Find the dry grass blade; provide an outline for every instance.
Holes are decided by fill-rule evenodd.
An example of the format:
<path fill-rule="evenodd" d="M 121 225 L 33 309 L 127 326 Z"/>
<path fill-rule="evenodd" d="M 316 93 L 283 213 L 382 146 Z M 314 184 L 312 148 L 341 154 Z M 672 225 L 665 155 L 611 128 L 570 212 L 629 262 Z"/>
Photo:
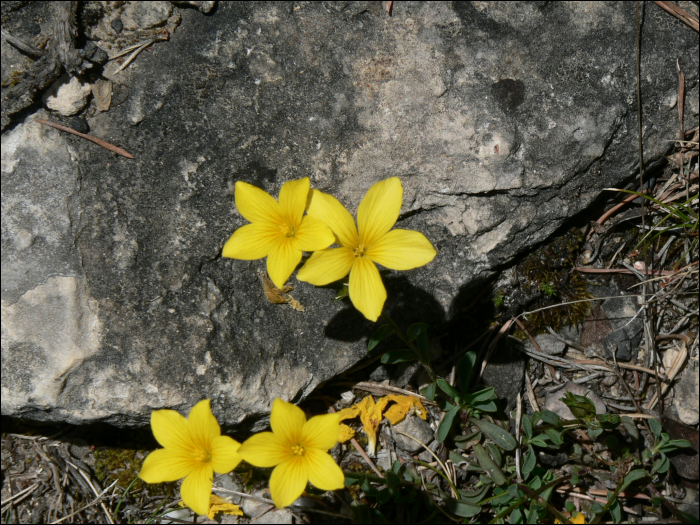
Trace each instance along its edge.
<path fill-rule="evenodd" d="M 116 485 L 117 481 L 115 480 L 110 486 L 106 488 L 91 502 L 72 513 L 50 523 L 55 524 L 60 523 L 72 517 L 89 508 L 98 504 L 98 503 L 103 504 L 102 500 L 109 490 L 110 490 Z M 113 524 L 114 522 L 108 514 L 109 522 Z"/>
<path fill-rule="evenodd" d="M 123 149 L 108 143 L 100 139 L 76 131 L 71 128 L 49 121 L 39 119 L 35 119 L 35 121 L 41 124 L 61 130 L 75 135 L 90 141 L 129 159 L 135 159 L 132 155 Z"/>

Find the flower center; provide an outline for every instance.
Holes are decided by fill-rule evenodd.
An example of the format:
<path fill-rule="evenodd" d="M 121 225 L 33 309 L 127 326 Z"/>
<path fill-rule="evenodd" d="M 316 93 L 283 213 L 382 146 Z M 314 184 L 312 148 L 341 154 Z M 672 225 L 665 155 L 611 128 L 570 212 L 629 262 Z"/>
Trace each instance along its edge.
<path fill-rule="evenodd" d="M 211 453 L 208 451 L 204 449 L 200 449 L 199 451 L 195 453 L 195 460 L 198 462 L 203 463 L 207 463 L 211 462 Z"/>
<path fill-rule="evenodd" d="M 365 255 L 366 248 L 365 248 L 364 244 L 359 244 L 354 250 L 354 257 L 364 257 Z"/>
<path fill-rule="evenodd" d="M 290 238 L 295 237 L 296 233 L 296 229 L 288 224 L 284 226 L 283 225 L 282 231 L 283 235 L 288 238 Z"/>
<path fill-rule="evenodd" d="M 291 447 L 292 451 L 295 455 L 303 456 L 305 452 L 304 447 L 300 445 L 296 445 Z"/>

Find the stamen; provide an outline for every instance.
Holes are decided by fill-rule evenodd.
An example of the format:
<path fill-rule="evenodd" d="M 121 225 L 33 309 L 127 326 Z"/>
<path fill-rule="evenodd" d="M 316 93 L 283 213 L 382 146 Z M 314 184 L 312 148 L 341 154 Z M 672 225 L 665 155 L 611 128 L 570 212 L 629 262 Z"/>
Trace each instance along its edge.
<path fill-rule="evenodd" d="M 354 256 L 357 257 L 364 257 L 365 253 L 365 248 L 363 244 L 361 244 L 354 249 Z"/>
<path fill-rule="evenodd" d="M 300 445 L 296 445 L 292 447 L 292 452 L 296 455 L 303 456 L 305 452 L 304 447 Z"/>

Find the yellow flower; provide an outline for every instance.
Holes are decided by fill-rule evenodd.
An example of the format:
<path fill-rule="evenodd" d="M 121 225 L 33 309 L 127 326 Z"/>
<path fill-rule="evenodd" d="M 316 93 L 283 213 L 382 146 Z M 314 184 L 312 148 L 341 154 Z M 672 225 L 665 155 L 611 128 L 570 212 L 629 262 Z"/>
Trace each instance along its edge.
<path fill-rule="evenodd" d="M 297 279 L 319 286 L 325 285 L 349 275 L 349 296 L 355 307 L 369 320 L 376 321 L 380 314 L 387 296 L 376 263 L 395 270 L 407 270 L 425 265 L 435 257 L 436 251 L 424 235 L 416 231 L 396 229 L 391 230 L 398 218 L 402 202 L 403 188 L 397 176 L 375 183 L 369 190 L 358 207 L 356 227 L 351 215 L 334 197 L 314 189 L 307 212 L 309 217 L 316 218 L 327 224 L 332 230 L 340 247 L 315 252 L 298 273 Z"/>
<path fill-rule="evenodd" d="M 241 444 L 227 436 L 221 436 L 219 424 L 211 412 L 209 400 L 202 400 L 192 408 L 187 419 L 175 411 L 169 410 L 152 411 L 151 426 L 155 438 L 164 448 L 152 452 L 144 462 L 139 477 L 147 483 L 169 482 L 184 478 L 181 487 L 181 496 L 186 505 L 198 514 L 208 514 L 213 477 L 213 472 L 228 473 L 236 467 L 242 458 L 236 453 Z"/>
<path fill-rule="evenodd" d="M 424 420 L 427 418 L 427 412 L 418 398 L 413 396 L 389 395 L 379 399 L 376 404 L 371 394 L 360 402 L 339 412 L 341 421 L 359 416 L 363 425 L 363 429 L 368 438 L 368 454 L 374 456 L 376 452 L 377 432 L 383 417 L 387 418 L 393 426 L 404 420 L 409 411 L 414 413 Z M 339 441 L 344 442 L 354 437 L 355 432 L 347 425 L 341 424 Z M 392 402 L 396 403 L 386 410 L 387 405 Z"/>
<path fill-rule="evenodd" d="M 339 414 L 331 414 L 316 416 L 307 421 L 303 410 L 278 398 L 274 400 L 270 421 L 272 432 L 264 432 L 254 435 L 242 444 L 238 451 L 243 459 L 254 466 L 263 467 L 275 467 L 270 478 L 270 490 L 273 501 L 278 508 L 283 508 L 293 503 L 302 493 L 308 481 L 322 490 L 335 490 L 344 487 L 344 477 L 342 471 L 326 451 L 336 444 L 339 433 Z"/>
<path fill-rule="evenodd" d="M 235 203 L 240 214 L 251 223 L 236 230 L 226 243 L 222 253 L 224 257 L 247 260 L 253 260 L 267 257 L 267 271 L 276 287 L 282 288 L 302 258 L 302 251 L 313 251 L 327 248 L 335 240 L 330 228 L 317 219 L 303 215 L 306 205 L 309 192 L 309 181 L 307 177 L 283 184 L 279 196 L 279 202 L 262 190 L 244 182 L 235 182 Z"/>

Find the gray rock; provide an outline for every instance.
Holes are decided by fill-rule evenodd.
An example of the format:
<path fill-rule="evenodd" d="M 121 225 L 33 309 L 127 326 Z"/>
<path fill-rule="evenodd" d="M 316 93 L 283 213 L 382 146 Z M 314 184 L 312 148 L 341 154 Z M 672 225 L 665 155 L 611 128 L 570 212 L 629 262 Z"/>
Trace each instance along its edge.
<path fill-rule="evenodd" d="M 394 426 L 393 428 L 413 437 L 427 446 L 434 438 L 434 433 L 429 423 L 418 417 L 413 415 L 408 415 L 405 419 Z M 424 449 L 419 443 L 398 433 L 393 432 L 392 435 L 396 442 L 396 446 L 402 450 L 409 453 L 415 453 Z"/>
<path fill-rule="evenodd" d="M 130 30 L 146 29 L 165 24 L 172 13 L 173 8 L 171 3 L 167 1 L 153 1 L 145 2 L 136 1 L 129 2 L 121 17 L 123 28 Z"/>
<path fill-rule="evenodd" d="M 678 414 L 678 418 L 685 424 L 691 426 L 697 425 L 700 419 L 699 414 L 699 403 L 700 395 L 698 367 L 698 363 L 697 359 L 690 359 L 680 376 L 680 380 L 674 385 L 674 394 L 673 405 Z"/>
<path fill-rule="evenodd" d="M 422 320 L 437 328 L 473 296 L 468 288 L 559 228 L 562 222 L 585 209 L 607 187 L 621 184 L 634 175 L 637 161 L 634 5 L 558 3 L 396 3 L 391 19 L 372 2 L 359 11 L 353 3 L 330 8 L 314 2 L 291 7 L 280 4 L 222 3 L 210 17 L 186 8 L 177 38 L 141 55 L 119 79 L 130 95 L 121 104 L 88 120 L 92 134 L 127 149 L 136 160 L 123 159 L 86 141 L 24 121 L 2 135 L 2 320 L 2 414 L 51 421 L 147 425 L 152 409 L 171 408 L 186 413 L 199 399 L 208 398 L 220 423 L 262 430 L 274 397 L 298 401 L 366 355 L 366 342 L 378 325 L 366 321 L 346 302 L 332 302 L 336 291 L 291 280 L 305 313 L 265 301 L 257 272 L 265 263 L 221 259 L 221 247 L 234 230 L 246 223 L 235 210 L 231 189 L 237 180 L 249 181 L 276 196 L 283 182 L 310 175 L 313 187 L 333 193 L 354 213 L 364 193 L 375 182 L 396 174 L 405 185 L 399 228 L 422 230 L 438 249 L 437 259 L 425 267 L 386 276 L 388 313 L 403 326 Z M 696 34 L 672 23 L 663 11 L 649 8 L 643 27 L 644 148 L 649 168 L 662 161 L 670 138 L 677 134 L 676 108 L 666 103 L 677 91 L 676 63 L 667 59 L 671 48 L 687 74 L 687 122 L 697 113 L 698 48 Z M 515 391 L 522 377 L 521 363 L 516 371 L 504 370 L 499 382 Z M 19 55 L 2 43 L 3 80 Z"/>
<path fill-rule="evenodd" d="M 87 105 L 88 99 L 92 91 L 92 86 L 79 80 L 77 77 L 71 77 L 64 75 L 56 81 L 43 97 L 44 104 L 50 109 L 64 116 L 71 116 L 77 114 Z"/>
<path fill-rule="evenodd" d="M 541 334 L 534 337 L 541 350 L 545 353 L 551 355 L 559 355 L 563 354 L 566 348 L 566 344 L 562 342 L 551 334 Z M 528 340 L 524 344 L 533 351 L 532 345 Z"/>

